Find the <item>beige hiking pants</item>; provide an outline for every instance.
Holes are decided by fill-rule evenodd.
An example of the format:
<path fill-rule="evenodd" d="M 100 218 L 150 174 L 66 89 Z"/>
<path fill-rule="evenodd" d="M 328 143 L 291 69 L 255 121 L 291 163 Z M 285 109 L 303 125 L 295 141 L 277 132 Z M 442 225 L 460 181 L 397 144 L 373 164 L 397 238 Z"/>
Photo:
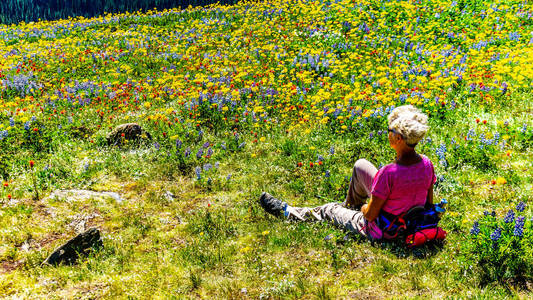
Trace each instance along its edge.
<path fill-rule="evenodd" d="M 328 203 L 314 208 L 302 207 L 293 207 L 289 206 L 287 209 L 288 214 L 287 218 L 294 220 L 316 220 L 320 221 L 325 220 L 332 222 L 336 225 L 366 236 L 368 235 L 368 229 L 367 222 L 361 211 L 348 208 L 346 207 L 355 207 L 360 208 L 366 201 L 371 190 L 372 182 L 373 178 L 377 172 L 377 168 L 368 161 L 363 159 L 359 159 L 354 166 L 346 199 L 344 203 Z"/>

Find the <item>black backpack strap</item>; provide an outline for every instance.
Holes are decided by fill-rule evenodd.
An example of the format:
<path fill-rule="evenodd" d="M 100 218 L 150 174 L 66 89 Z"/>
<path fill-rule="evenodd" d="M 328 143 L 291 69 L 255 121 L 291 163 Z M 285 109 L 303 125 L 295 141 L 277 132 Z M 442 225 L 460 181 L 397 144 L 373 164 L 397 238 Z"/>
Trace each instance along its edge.
<path fill-rule="evenodd" d="M 415 218 L 420 217 L 425 210 L 424 206 L 414 206 L 405 213 L 403 218 L 405 219 L 403 220 L 409 221 Z"/>

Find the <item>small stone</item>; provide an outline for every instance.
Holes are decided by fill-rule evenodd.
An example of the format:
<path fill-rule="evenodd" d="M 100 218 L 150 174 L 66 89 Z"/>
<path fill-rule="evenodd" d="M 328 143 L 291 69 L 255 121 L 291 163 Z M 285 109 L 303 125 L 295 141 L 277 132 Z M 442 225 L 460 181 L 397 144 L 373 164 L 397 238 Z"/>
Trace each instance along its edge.
<path fill-rule="evenodd" d="M 96 228 L 90 228 L 90 229 L 82 233 L 71 239 L 61 246 L 56 249 L 42 264 L 55 265 L 62 263 L 69 264 L 73 264 L 76 262 L 80 255 L 86 255 L 93 249 L 98 248 L 104 246 L 100 235 L 100 231 Z"/>
<path fill-rule="evenodd" d="M 165 194 L 164 193 L 166 199 L 170 202 L 172 202 L 176 197 L 172 192 L 168 191 L 166 191 Z"/>

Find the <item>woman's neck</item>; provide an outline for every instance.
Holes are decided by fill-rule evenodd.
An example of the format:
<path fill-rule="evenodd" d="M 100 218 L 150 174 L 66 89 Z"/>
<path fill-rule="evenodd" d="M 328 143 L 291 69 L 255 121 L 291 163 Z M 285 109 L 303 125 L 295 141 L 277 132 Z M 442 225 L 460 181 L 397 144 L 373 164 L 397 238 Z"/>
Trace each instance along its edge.
<path fill-rule="evenodd" d="M 421 158 L 417 153 L 414 148 L 408 147 L 400 149 L 399 149 L 395 152 L 397 152 L 396 163 L 403 165 L 409 165 L 417 163 L 421 160 Z"/>

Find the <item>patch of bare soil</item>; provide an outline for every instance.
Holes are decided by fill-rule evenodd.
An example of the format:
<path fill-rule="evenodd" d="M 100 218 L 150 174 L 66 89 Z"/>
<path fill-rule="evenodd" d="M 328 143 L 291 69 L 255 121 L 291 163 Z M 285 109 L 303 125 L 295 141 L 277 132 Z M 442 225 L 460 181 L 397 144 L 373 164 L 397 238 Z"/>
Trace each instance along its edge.
<path fill-rule="evenodd" d="M 21 266 L 23 262 L 20 260 L 18 261 L 4 261 L 0 262 L 0 275 L 1 275 L 12 272 L 13 271 L 19 268 L 19 266 Z"/>
<path fill-rule="evenodd" d="M 385 299 L 385 297 L 374 293 L 372 293 L 367 290 L 358 290 L 360 291 L 355 291 L 348 294 L 350 298 L 354 299 L 358 299 L 371 300 Z"/>

